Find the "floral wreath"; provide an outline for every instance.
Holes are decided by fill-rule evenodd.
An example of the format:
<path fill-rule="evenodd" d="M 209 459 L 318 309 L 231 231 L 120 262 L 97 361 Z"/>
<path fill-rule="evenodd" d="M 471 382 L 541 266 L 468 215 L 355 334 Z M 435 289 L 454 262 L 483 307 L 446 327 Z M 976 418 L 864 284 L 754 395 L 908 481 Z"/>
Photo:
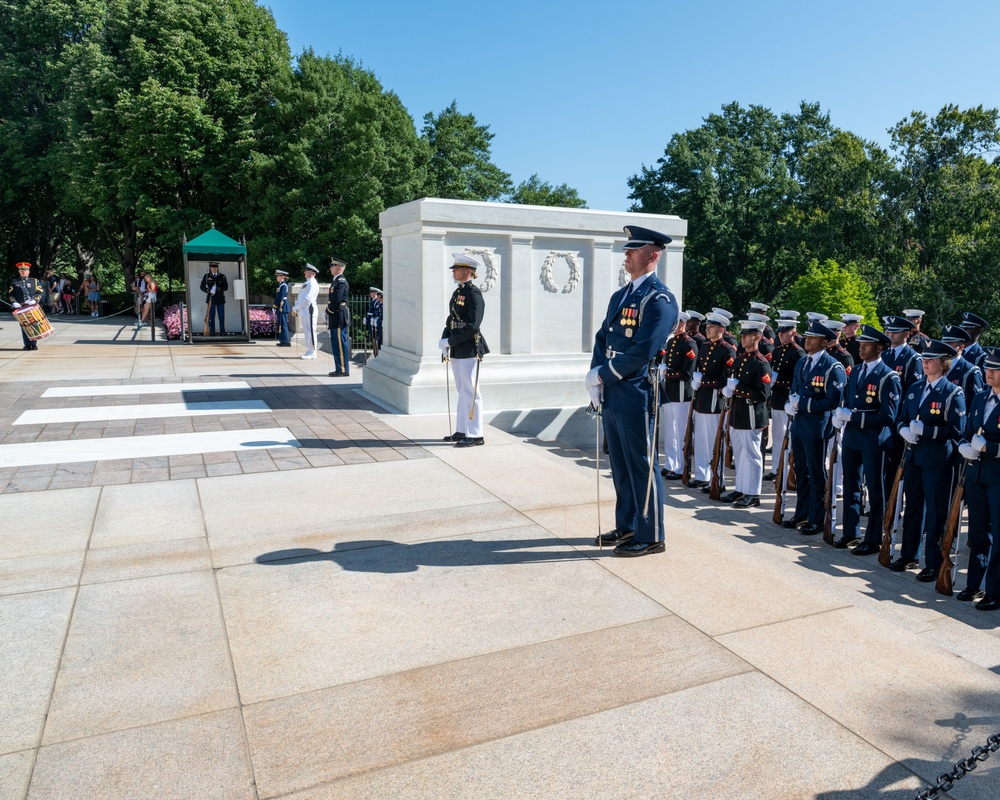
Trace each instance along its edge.
<path fill-rule="evenodd" d="M 466 254 L 482 257 L 486 272 L 481 287 L 482 292 L 488 292 L 496 283 L 498 276 L 493 250 L 482 248 L 467 248 L 463 249 Z"/>
<path fill-rule="evenodd" d="M 554 280 L 552 267 L 556 259 L 561 258 L 565 260 L 570 270 L 568 282 L 562 287 L 561 292 L 565 294 L 572 292 L 580 281 L 581 273 L 574 253 L 567 251 L 550 251 L 545 260 L 541 269 L 540 280 L 546 291 L 554 293 L 561 290 Z"/>

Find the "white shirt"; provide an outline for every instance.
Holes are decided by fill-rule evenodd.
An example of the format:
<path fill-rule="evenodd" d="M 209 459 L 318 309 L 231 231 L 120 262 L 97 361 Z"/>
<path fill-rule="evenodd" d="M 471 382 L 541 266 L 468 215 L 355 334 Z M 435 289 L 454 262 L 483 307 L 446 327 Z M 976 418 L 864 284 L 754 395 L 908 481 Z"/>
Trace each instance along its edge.
<path fill-rule="evenodd" d="M 310 306 L 315 306 L 318 299 L 319 290 L 319 286 L 315 278 L 310 278 L 305 281 L 300 290 L 295 304 L 293 310 L 298 313 L 303 312 L 307 312 Z"/>

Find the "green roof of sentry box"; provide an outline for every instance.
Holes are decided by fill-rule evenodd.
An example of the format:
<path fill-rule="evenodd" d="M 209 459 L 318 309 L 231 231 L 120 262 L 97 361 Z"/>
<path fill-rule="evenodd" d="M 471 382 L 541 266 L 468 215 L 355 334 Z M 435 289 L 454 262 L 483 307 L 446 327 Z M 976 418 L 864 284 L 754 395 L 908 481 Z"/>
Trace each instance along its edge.
<path fill-rule="evenodd" d="M 247 255 L 247 248 L 214 228 L 212 228 L 184 245 L 182 249 L 184 254 L 239 255 Z"/>

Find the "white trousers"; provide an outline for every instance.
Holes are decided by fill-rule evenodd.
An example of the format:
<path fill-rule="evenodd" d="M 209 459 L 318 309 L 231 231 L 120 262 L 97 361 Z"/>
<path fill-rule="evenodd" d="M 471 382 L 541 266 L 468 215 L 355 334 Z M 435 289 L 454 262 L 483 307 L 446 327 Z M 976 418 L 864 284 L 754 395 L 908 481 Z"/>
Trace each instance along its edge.
<path fill-rule="evenodd" d="M 762 438 L 762 430 L 742 430 L 734 428 L 729 432 L 733 449 L 735 472 L 735 490 L 747 495 L 760 495 L 763 477 L 763 455 L 761 450 Z"/>
<path fill-rule="evenodd" d="M 771 471 L 776 473 L 780 459 L 780 452 L 788 422 L 788 415 L 782 410 L 772 410 L 771 415 L 771 434 L 770 438 L 771 450 Z M 789 454 L 792 449 L 789 442 Z M 786 461 L 790 455 L 786 454 Z"/>
<path fill-rule="evenodd" d="M 473 358 L 465 358 L 459 359 L 451 358 L 451 364 L 458 395 L 457 408 L 456 432 L 462 432 L 471 438 L 483 437 L 482 412 L 482 399 L 481 394 L 476 387 L 476 366 L 479 359 Z"/>
<path fill-rule="evenodd" d="M 690 402 L 667 403 L 660 406 L 660 450 L 664 456 L 664 465 L 667 470 L 676 473 L 680 473 L 683 466 L 683 449 L 690 403 Z"/>
<path fill-rule="evenodd" d="M 307 308 L 301 313 L 300 318 L 302 324 L 305 343 L 305 355 L 314 355 L 317 349 L 317 337 L 318 319 L 319 311 L 317 307 L 313 306 Z"/>
<path fill-rule="evenodd" d="M 720 414 L 705 414 L 695 411 L 694 420 L 694 479 L 701 481 L 711 481 L 711 460 L 714 448 L 716 434 L 720 418 Z"/>

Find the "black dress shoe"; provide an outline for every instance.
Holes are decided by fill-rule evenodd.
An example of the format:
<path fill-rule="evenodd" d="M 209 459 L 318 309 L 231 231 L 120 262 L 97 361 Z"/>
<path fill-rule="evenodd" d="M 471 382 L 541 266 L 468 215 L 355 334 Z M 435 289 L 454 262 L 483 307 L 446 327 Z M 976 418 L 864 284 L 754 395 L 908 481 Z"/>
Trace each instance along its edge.
<path fill-rule="evenodd" d="M 776 473 L 772 471 L 773 472 L 769 472 L 763 476 L 763 480 L 768 481 L 775 481 L 777 476 Z"/>
<path fill-rule="evenodd" d="M 928 582 L 935 581 L 937 576 L 937 569 L 925 568 L 920 571 L 916 577 L 917 580 L 923 582 Z"/>
<path fill-rule="evenodd" d="M 699 480 L 693 480 L 689 482 L 688 489 L 698 489 L 709 486 L 711 484 L 707 481 Z"/>
<path fill-rule="evenodd" d="M 615 530 L 610 532 L 602 534 L 595 538 L 594 544 L 616 545 L 631 541 L 634 537 L 634 531 L 621 531 Z"/>
<path fill-rule="evenodd" d="M 291 347 L 291 343 L 278 342 L 276 346 L 279 347 Z"/>
<path fill-rule="evenodd" d="M 22 349 L 22 350 L 27 351 L 31 350 L 32 349 L 31 345 L 24 345 Z"/>
<path fill-rule="evenodd" d="M 984 593 L 980 590 L 970 588 L 968 587 L 957 594 L 957 598 L 959 601 L 968 602 L 973 600 Z"/>
<path fill-rule="evenodd" d="M 678 480 L 683 476 L 679 473 L 673 472 L 669 470 L 663 469 L 661 471 L 661 475 L 664 479 L 671 480 Z"/>
<path fill-rule="evenodd" d="M 760 506 L 760 499 L 759 495 L 745 495 L 734 503 L 734 507 L 743 509 Z"/>
<path fill-rule="evenodd" d="M 821 527 L 810 522 L 808 522 L 803 525 L 799 526 L 798 530 L 801 534 L 806 535 L 815 535 L 821 532 Z"/>
<path fill-rule="evenodd" d="M 789 529 L 797 528 L 807 522 L 807 517 L 794 517 L 790 519 L 782 522 L 782 527 Z"/>
<path fill-rule="evenodd" d="M 847 549 L 848 547 L 849 541 L 846 537 L 842 537 L 835 540 L 832 545 L 836 549 Z"/>
<path fill-rule="evenodd" d="M 901 557 L 894 560 L 890 563 L 888 568 L 893 571 L 899 572 L 903 572 L 911 568 L 918 566 L 920 562 L 910 559 L 905 559 Z"/>
<path fill-rule="evenodd" d="M 1000 609 L 1000 598 L 987 596 L 984 596 L 981 600 L 976 603 L 975 606 L 978 610 L 989 611 Z"/>
<path fill-rule="evenodd" d="M 732 503 L 738 500 L 744 496 L 743 493 L 733 490 L 735 491 L 727 492 L 726 494 L 720 495 L 720 501 L 727 503 Z"/>
<path fill-rule="evenodd" d="M 461 432 L 457 432 L 453 434 L 445 437 L 444 436 L 443 441 L 448 442 L 456 442 L 466 438 L 466 434 Z"/>
<path fill-rule="evenodd" d="M 341 371 L 334 371 L 327 374 L 331 377 L 342 377 L 348 374 Z"/>
<path fill-rule="evenodd" d="M 852 554 L 858 556 L 865 556 L 874 554 L 879 552 L 881 546 L 866 542 L 862 542 L 853 549 Z"/>
<path fill-rule="evenodd" d="M 665 546 L 663 542 L 655 542 L 649 543 L 632 541 L 627 543 L 621 544 L 616 547 L 613 552 L 617 556 L 631 557 L 654 553 L 664 552 Z"/>
<path fill-rule="evenodd" d="M 700 491 L 705 494 L 709 494 L 711 490 L 711 486 L 710 483 L 706 482 L 702 487 L 701 485 Z"/>
<path fill-rule="evenodd" d="M 455 442 L 454 447 L 470 447 L 484 445 L 484 437 L 467 437 Z"/>

